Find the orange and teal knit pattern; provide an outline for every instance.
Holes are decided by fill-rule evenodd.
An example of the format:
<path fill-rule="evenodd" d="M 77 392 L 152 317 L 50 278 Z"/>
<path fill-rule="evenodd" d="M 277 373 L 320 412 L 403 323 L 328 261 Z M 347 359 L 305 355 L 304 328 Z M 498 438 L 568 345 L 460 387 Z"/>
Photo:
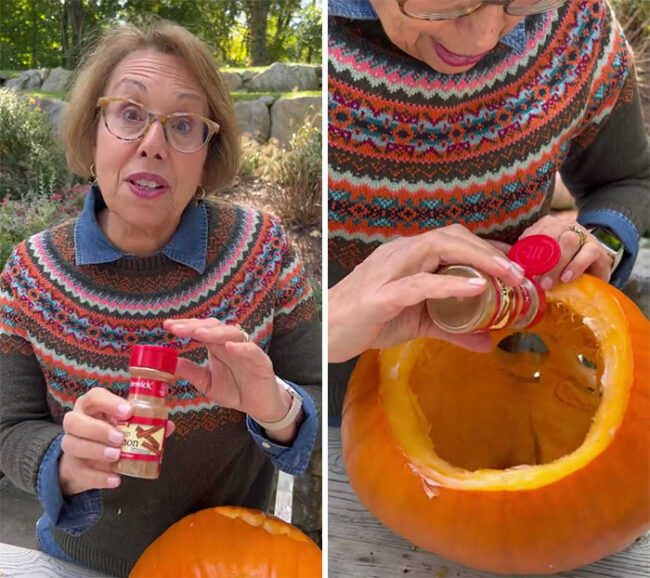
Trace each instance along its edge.
<path fill-rule="evenodd" d="M 0 345 L 4 352 L 36 357 L 45 379 L 50 410 L 58 424 L 79 397 L 93 387 L 102 387 L 124 397 L 128 394 L 130 349 L 135 343 L 176 347 L 181 355 L 200 363 L 206 363 L 205 348 L 197 342 L 178 338 L 161 328 L 166 318 L 213 317 L 227 323 L 239 324 L 261 348 L 268 352 L 273 336 L 286 335 L 316 314 L 311 288 L 304 276 L 301 264 L 278 223 L 263 213 L 223 203 L 209 203 L 209 230 L 206 271 L 201 274 L 160 254 L 148 258 L 124 257 L 113 263 L 79 266 L 75 264 L 74 221 L 36 235 L 18 245 L 5 266 L 0 287 Z M 212 411 L 216 406 L 182 379 L 169 389 L 169 412 L 181 436 L 197 426 L 212 431 L 222 420 L 241 421 L 244 415 L 234 411 Z"/>
<path fill-rule="evenodd" d="M 558 10 L 525 19 L 526 45 L 522 53 L 500 44 L 469 72 L 451 75 L 440 74 L 391 45 L 378 24 L 331 19 L 329 29 L 328 101 L 329 139 L 329 258 L 349 270 L 380 244 L 400 236 L 406 236 L 458 222 L 481 236 L 513 243 L 527 226 L 549 211 L 555 173 L 566 158 L 572 141 L 586 145 L 620 99 L 630 102 L 633 95 L 630 58 L 620 28 L 605 16 L 606 0 L 573 0 Z"/>

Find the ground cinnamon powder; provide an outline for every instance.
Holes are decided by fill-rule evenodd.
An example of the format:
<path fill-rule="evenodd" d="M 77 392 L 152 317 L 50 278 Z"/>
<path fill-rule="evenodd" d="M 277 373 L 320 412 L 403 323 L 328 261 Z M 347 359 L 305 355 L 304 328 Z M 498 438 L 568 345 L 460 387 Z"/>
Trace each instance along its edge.
<path fill-rule="evenodd" d="M 134 347 L 131 356 L 130 367 L 131 379 L 128 400 L 134 408 L 133 416 L 126 422 L 122 422 L 117 426 L 125 437 L 121 450 L 121 457 L 113 466 L 114 472 L 139 478 L 154 479 L 158 478 L 161 468 L 167 420 L 167 387 L 174 379 L 178 352 L 170 348 L 144 345 Z"/>

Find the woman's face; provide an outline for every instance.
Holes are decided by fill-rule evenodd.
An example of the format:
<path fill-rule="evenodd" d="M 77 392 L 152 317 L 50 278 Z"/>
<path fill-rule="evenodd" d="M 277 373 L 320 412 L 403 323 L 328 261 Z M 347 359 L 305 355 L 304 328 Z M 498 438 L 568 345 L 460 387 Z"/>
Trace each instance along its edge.
<path fill-rule="evenodd" d="M 101 118 L 98 124 L 94 160 L 98 184 L 110 212 L 127 226 L 147 230 L 175 228 L 183 211 L 192 198 L 201 182 L 207 147 L 192 153 L 178 152 L 166 141 L 161 123 L 154 122 L 144 137 L 135 141 L 120 140 L 108 131 Z M 208 117 L 208 105 L 204 92 L 179 57 L 148 49 L 134 52 L 120 62 L 110 77 L 104 96 L 128 98 L 139 102 L 155 113 L 191 112 Z"/>
<path fill-rule="evenodd" d="M 424 62 L 436 71 L 447 74 L 465 72 L 474 66 L 497 45 L 499 39 L 512 30 L 524 17 L 507 15 L 501 5 L 485 5 L 478 10 L 466 16 L 452 20 L 440 21 L 427 21 L 414 19 L 406 16 L 401 12 L 397 0 L 369 0 L 378 16 L 387 35 L 394 44 L 409 55 Z"/>

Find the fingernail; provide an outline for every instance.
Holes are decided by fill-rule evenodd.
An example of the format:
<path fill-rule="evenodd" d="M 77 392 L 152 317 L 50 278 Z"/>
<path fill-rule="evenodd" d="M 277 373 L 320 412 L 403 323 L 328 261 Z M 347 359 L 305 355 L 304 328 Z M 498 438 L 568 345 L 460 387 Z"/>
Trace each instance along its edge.
<path fill-rule="evenodd" d="M 511 268 L 511 262 L 504 258 L 500 256 L 495 256 L 493 259 L 503 267 L 509 269 Z"/>
<path fill-rule="evenodd" d="M 126 403 L 119 403 L 116 409 L 118 414 L 125 417 L 130 412 L 131 408 L 130 404 Z"/>
<path fill-rule="evenodd" d="M 511 262 L 512 268 L 513 270 L 519 277 L 523 277 L 525 273 L 524 269 L 517 263 L 515 262 Z"/>
<path fill-rule="evenodd" d="M 486 279 L 477 277 L 475 278 L 471 278 L 467 279 L 466 284 L 471 285 L 482 286 L 486 284 Z"/>
<path fill-rule="evenodd" d="M 567 283 L 574 277 L 574 273 L 570 270 L 564 271 L 560 278 L 562 282 Z"/>
<path fill-rule="evenodd" d="M 517 277 L 524 277 L 524 271 L 519 264 L 516 263 L 499 256 L 493 257 L 499 264 L 513 272 Z"/>
<path fill-rule="evenodd" d="M 106 458 L 112 461 L 113 461 L 117 460 L 120 456 L 121 451 L 117 448 L 114 448 L 108 447 L 104 449 L 104 454 Z"/>
<path fill-rule="evenodd" d="M 106 481 L 107 485 L 110 487 L 116 487 L 120 485 L 120 478 L 116 476 L 109 476 Z"/>
<path fill-rule="evenodd" d="M 545 290 L 546 290 L 550 289 L 553 283 L 551 278 L 549 277 L 544 277 L 541 281 L 540 286 Z"/>
<path fill-rule="evenodd" d="M 123 441 L 124 437 L 122 433 L 118 431 L 112 429 L 109 433 L 109 442 L 117 445 L 121 445 Z"/>

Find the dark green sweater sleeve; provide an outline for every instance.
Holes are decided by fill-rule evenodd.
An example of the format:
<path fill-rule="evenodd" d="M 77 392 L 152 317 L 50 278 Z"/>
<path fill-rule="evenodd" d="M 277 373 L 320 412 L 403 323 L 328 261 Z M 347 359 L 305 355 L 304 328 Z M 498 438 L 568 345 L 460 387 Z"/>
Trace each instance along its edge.
<path fill-rule="evenodd" d="M 568 189 L 575 198 L 580 214 L 602 211 L 615 211 L 633 224 L 639 236 L 647 229 L 650 223 L 650 155 L 647 137 L 645 133 L 638 90 L 634 81 L 634 71 L 630 71 L 628 81 L 631 85 L 626 88 L 634 93 L 628 103 L 620 98 L 616 107 L 602 125 L 592 128 L 597 133 L 587 144 L 581 139 L 572 143 L 568 156 L 560 172 Z"/>
<path fill-rule="evenodd" d="M 0 470 L 18 487 L 35 495 L 39 468 L 44 455 L 51 443 L 63 430 L 61 426 L 54 423 L 51 418 L 46 399 L 46 384 L 34 354 L 29 355 L 12 349 L 12 341 L 20 338 L 1 335 L 0 365 Z"/>

